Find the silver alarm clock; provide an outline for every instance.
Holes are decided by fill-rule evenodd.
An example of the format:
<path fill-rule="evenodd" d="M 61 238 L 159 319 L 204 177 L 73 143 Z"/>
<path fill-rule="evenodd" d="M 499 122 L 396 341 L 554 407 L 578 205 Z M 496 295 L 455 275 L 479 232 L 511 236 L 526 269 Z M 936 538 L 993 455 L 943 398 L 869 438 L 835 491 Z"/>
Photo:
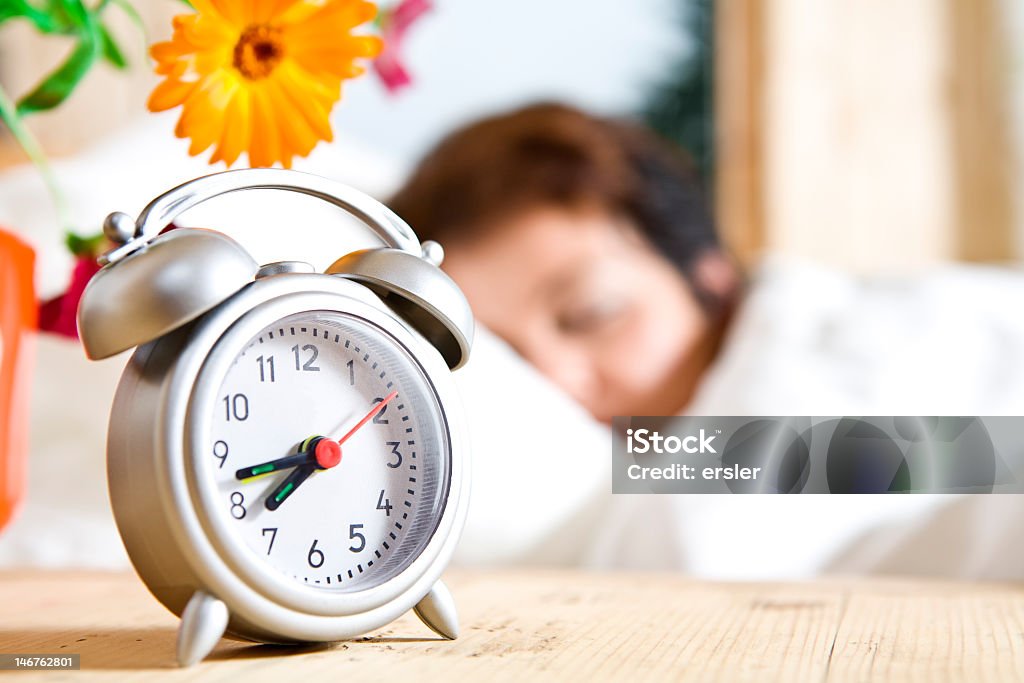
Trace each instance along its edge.
<path fill-rule="evenodd" d="M 182 619 L 176 653 L 182 666 L 201 661 L 223 635 L 267 643 L 328 642 L 350 638 L 382 626 L 411 609 L 440 636 L 456 638 L 458 625 L 452 597 L 440 580 L 463 526 L 469 491 L 467 442 L 450 373 L 468 360 L 474 320 L 462 292 L 438 267 L 444 252 L 435 242 L 421 245 L 410 228 L 382 204 L 348 187 L 311 175 L 272 168 L 217 173 L 186 183 L 155 199 L 136 220 L 117 212 L 106 219 L 105 232 L 115 245 L 84 293 L 79 310 L 79 330 L 88 357 L 100 360 L 138 345 L 123 374 L 112 408 L 108 441 L 109 491 L 118 528 L 135 569 L 156 598 Z M 282 262 L 259 267 L 240 245 L 217 231 L 183 228 L 160 234 L 180 213 L 218 195 L 252 188 L 301 192 L 332 203 L 361 219 L 388 246 L 349 253 L 320 274 L 304 263 Z"/>

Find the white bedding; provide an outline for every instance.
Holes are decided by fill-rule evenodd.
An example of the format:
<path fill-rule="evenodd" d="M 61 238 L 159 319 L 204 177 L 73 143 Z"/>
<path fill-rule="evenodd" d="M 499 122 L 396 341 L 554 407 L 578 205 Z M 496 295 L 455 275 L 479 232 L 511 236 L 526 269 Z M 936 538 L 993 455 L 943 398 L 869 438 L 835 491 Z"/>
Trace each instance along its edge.
<path fill-rule="evenodd" d="M 861 280 L 819 267 L 774 258 L 760 269 L 725 347 L 687 412 L 700 415 L 1024 415 L 1024 276 L 1016 270 L 974 267 L 948 267 L 910 278 Z M 1024 578 L 1024 554 L 1018 550 L 1024 527 L 1024 499 L 1019 496 L 870 496 L 639 496 L 615 501 L 625 512 L 608 512 L 593 521 L 594 528 L 618 529 L 618 538 L 604 533 L 589 561 L 603 567 L 641 564 L 618 550 L 649 538 L 635 551 L 647 556 L 644 565 L 675 568 L 708 577 L 744 579 L 793 578 L 825 572 L 852 573 L 879 572 L 986 578 Z M 607 517 L 625 513 L 632 522 Z"/>
<path fill-rule="evenodd" d="M 1021 414 L 1024 409 L 1024 317 L 1018 313 L 1024 294 L 1024 277 L 1016 270 L 951 266 L 907 279 L 861 279 L 804 263 L 771 258 L 754 276 L 753 285 L 719 358 L 704 380 L 688 413 L 699 415 L 984 415 Z M 571 473 L 593 468 L 602 472 L 603 486 L 520 561 L 545 562 L 556 560 L 597 568 L 635 568 L 675 570 L 718 579 L 780 579 L 805 577 L 823 573 L 908 573 L 979 578 L 1019 578 L 1024 576 L 1024 554 L 1017 550 L 1024 528 L 1024 498 L 1011 495 L 979 496 L 612 496 L 607 485 L 610 435 L 593 436 L 593 453 L 567 452 L 569 478 L 560 481 L 542 480 L 548 499 L 575 483 Z M 516 515 L 506 510 L 504 519 L 470 519 L 477 536 L 518 528 Z M 525 370 L 498 376 L 513 387 Z M 550 428 L 540 426 L 534 435 L 539 442 L 552 437 Z M 517 359 L 505 357 L 499 367 L 514 365 Z"/>
<path fill-rule="evenodd" d="M 455 561 L 473 565 L 533 564 L 678 570 L 715 578 L 794 578 L 826 571 L 908 571 L 966 576 L 1022 577 L 1024 568 L 1016 550 L 1021 511 L 1015 495 L 955 499 L 933 496 L 825 497 L 611 496 L 609 475 L 611 434 L 485 330 L 480 330 L 472 361 L 455 376 L 464 397 L 474 451 L 473 493 L 468 525 Z M 1017 313 L 1024 298 L 1024 278 L 1013 272 L 981 268 L 947 268 L 906 282 L 866 283 L 829 270 L 774 260 L 760 270 L 726 347 L 691 407 L 693 414 L 1021 414 L 1024 410 L 1024 318 Z M 39 344 L 33 407 L 29 497 L 20 515 L 0 537 L 0 566 L 124 567 L 127 562 L 114 528 L 106 497 L 103 448 L 110 398 L 126 356 L 89 364 L 74 343 L 43 336 Z M 136 211 L 156 192 L 208 169 L 186 159 L 160 118 L 58 168 L 79 221 L 97 224 L 110 209 Z M 354 243 L 328 216 L 304 205 L 248 200 L 202 214 L 192 222 L 232 231 L 262 261 L 304 257 L 321 268 Z M 68 270 L 43 190 L 30 168 L 0 173 L 0 224 L 15 227 L 39 248 L 42 258 L 41 288 L 46 295 L 59 291 Z M 306 167 L 381 193 L 391 188 L 396 177 L 387 163 L 354 147 L 334 146 Z"/>

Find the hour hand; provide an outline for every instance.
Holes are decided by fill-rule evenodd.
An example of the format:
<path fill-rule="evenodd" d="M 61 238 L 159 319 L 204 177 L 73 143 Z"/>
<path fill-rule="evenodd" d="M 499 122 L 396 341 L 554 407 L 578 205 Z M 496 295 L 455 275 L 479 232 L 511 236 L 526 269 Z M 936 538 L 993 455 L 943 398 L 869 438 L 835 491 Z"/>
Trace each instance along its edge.
<path fill-rule="evenodd" d="M 315 462 L 314 463 L 301 465 L 297 467 L 268 495 L 265 501 L 265 508 L 271 511 L 278 509 L 283 502 L 294 493 L 297 488 L 310 476 L 319 468 Z"/>

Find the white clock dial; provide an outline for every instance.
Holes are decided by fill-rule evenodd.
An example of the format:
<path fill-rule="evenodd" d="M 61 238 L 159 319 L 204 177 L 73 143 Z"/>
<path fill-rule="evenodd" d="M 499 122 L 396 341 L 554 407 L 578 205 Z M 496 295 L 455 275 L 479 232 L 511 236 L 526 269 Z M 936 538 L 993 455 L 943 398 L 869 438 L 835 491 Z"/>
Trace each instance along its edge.
<path fill-rule="evenodd" d="M 355 316 L 328 312 L 313 312 L 289 316 L 264 328 L 238 355 L 220 385 L 199 470 L 214 479 L 217 501 L 214 511 L 250 551 L 250 560 L 265 563 L 295 582 L 327 590 L 354 591 L 378 585 L 402 571 L 426 545 L 441 516 L 449 467 L 449 446 L 446 424 L 432 385 L 410 353 L 382 329 Z M 332 444 L 310 448 L 311 436 L 340 443 L 340 462 Z"/>

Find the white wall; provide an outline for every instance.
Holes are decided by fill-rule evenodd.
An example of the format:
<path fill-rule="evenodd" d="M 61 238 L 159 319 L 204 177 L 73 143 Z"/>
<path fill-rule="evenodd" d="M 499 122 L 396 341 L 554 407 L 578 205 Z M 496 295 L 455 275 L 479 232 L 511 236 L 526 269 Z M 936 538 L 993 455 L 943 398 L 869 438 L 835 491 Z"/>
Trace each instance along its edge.
<path fill-rule="evenodd" d="M 409 164 L 448 130 L 492 111 L 543 98 L 564 100 L 608 113 L 622 113 L 638 105 L 646 91 L 675 61 L 682 48 L 674 12 L 685 0 L 524 0 L 499 2 L 495 0 L 435 0 L 436 9 L 412 29 L 407 46 L 408 60 L 415 84 L 395 97 L 385 92 L 374 75 L 348 85 L 334 118 L 339 135 L 352 136 Z"/>

